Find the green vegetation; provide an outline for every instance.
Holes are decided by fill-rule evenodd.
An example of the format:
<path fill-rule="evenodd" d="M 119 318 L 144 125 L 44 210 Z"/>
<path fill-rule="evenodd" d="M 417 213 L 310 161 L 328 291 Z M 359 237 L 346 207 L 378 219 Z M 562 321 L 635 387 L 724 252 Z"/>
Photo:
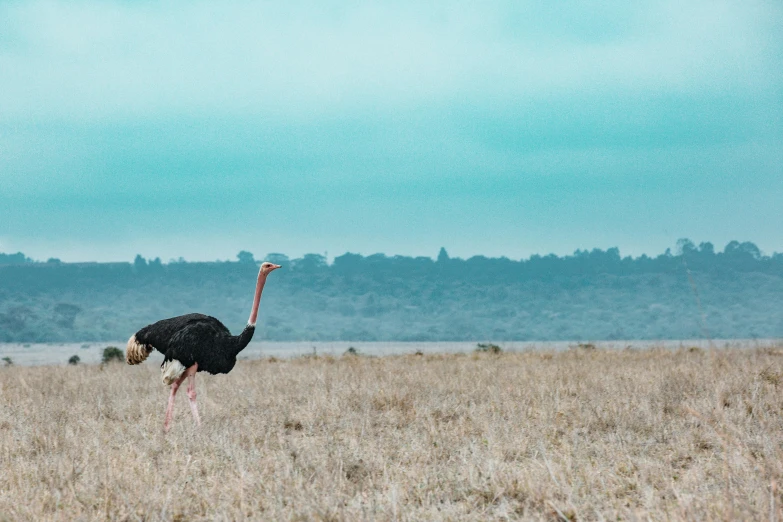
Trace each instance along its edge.
<path fill-rule="evenodd" d="M 68 363 L 70 365 L 78 365 L 80 362 L 80 358 L 78 355 L 74 355 L 69 358 Z"/>
<path fill-rule="evenodd" d="M 124 362 L 124 355 L 123 351 L 114 346 L 110 346 L 103 349 L 102 362 L 105 364 L 113 361 Z"/>
<path fill-rule="evenodd" d="M 480 352 L 496 354 L 502 353 L 502 348 L 496 344 L 488 343 L 478 343 L 475 352 Z"/>
<path fill-rule="evenodd" d="M 13 364 L 13 360 L 9 357 L 7 356 L 2 358 L 2 361 L 4 361 L 4 365 L 7 366 L 12 366 Z"/>
<path fill-rule="evenodd" d="M 721 253 L 708 243 L 697 245 L 682 239 L 675 250 L 653 257 L 621 257 L 619 249 L 579 251 L 570 256 L 535 255 L 525 260 L 477 256 L 466 260 L 451 258 L 443 248 L 435 260 L 426 257 L 344 254 L 329 265 L 324 257 L 313 253 L 292 261 L 282 254 L 270 254 L 265 258 L 285 267 L 274 273 L 264 292 L 255 340 L 289 341 L 388 341 L 557 340 L 717 338 L 775 338 L 783 335 L 783 254 L 763 255 L 753 243 L 730 242 Z M 248 316 L 259 261 L 249 252 L 242 251 L 233 262 L 189 263 L 182 260 L 166 263 L 137 256 L 133 263 L 37 263 L 20 254 L 0 255 L 0 342 L 95 342 L 124 340 L 141 327 L 159 319 L 196 311 L 215 316 L 236 332 L 243 328 Z"/>

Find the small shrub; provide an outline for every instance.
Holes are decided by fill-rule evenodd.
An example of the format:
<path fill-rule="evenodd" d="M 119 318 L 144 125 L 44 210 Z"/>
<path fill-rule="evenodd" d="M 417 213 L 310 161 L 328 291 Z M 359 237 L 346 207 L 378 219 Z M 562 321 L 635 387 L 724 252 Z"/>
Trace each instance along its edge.
<path fill-rule="evenodd" d="M 355 348 L 351 346 L 344 352 L 344 355 L 349 355 L 356 356 L 360 355 L 360 351 Z"/>
<path fill-rule="evenodd" d="M 7 356 L 2 358 L 2 362 L 3 360 L 5 364 L 5 366 L 12 366 L 13 364 L 13 360 L 9 357 Z"/>
<path fill-rule="evenodd" d="M 71 365 L 78 365 L 80 361 L 80 357 L 77 355 L 72 355 L 68 360 L 68 364 Z"/>
<path fill-rule="evenodd" d="M 502 348 L 500 346 L 490 343 L 478 343 L 475 352 L 483 352 L 487 353 L 498 354 L 502 352 Z"/>
<path fill-rule="evenodd" d="M 284 423 L 284 428 L 288 430 L 302 431 L 303 430 L 303 426 L 301 422 L 297 421 L 286 420 Z"/>
<path fill-rule="evenodd" d="M 121 362 L 124 360 L 124 355 L 122 351 L 116 347 L 112 346 L 108 346 L 103 350 L 102 361 L 105 364 L 115 360 Z"/>

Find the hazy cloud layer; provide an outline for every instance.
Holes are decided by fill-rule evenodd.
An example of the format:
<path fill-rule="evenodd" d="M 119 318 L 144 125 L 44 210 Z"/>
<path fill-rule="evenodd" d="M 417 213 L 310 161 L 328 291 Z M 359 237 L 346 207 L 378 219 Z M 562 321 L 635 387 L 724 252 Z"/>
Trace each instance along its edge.
<path fill-rule="evenodd" d="M 660 251 L 682 235 L 704 240 L 752 239 L 768 250 L 783 250 L 779 201 L 783 201 L 783 14 L 778 2 L 650 2 L 603 4 L 572 2 L 566 7 L 530 2 L 439 4 L 287 3 L 7 2 L 0 5 L 0 251 L 21 249 L 38 257 L 126 259 L 137 253 L 207 259 L 230 257 L 236 250 L 306 252 L 379 251 L 432 255 L 441 244 L 460 256 L 481 253 L 519 257 L 535 252 L 615 245 L 634 253 Z"/>

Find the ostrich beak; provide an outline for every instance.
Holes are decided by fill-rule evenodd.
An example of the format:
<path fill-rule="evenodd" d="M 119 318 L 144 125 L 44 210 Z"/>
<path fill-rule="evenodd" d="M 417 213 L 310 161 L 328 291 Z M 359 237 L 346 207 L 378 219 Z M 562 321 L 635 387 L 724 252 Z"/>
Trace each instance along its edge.
<path fill-rule="evenodd" d="M 273 265 L 273 270 L 276 269 L 282 268 L 281 267 L 281 265 Z"/>

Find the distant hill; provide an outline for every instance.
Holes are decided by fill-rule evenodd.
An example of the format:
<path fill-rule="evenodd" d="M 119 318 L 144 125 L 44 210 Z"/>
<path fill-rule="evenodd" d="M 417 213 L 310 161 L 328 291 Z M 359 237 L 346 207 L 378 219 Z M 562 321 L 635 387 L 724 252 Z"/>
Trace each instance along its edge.
<path fill-rule="evenodd" d="M 346 254 L 327 264 L 323 256 L 312 254 L 292 260 L 281 254 L 270 254 L 269 259 L 285 266 L 271 276 L 262 300 L 257 339 L 288 340 L 420 341 L 455 340 L 547 340 L 724 338 L 783 337 L 783 254 L 763 255 L 753 243 L 732 242 L 720 253 L 710 244 L 680 240 L 675 255 L 669 251 L 656 257 L 621 257 L 619 249 L 580 251 L 566 257 L 536 255 L 521 261 L 478 256 L 466 260 L 450 258 L 443 248 L 437 258 Z M 237 262 L 198 263 L 149 261 L 138 256 L 133 263 L 86 263 L 36 262 L 21 254 L 0 254 L 0 342 L 104 341 L 125 339 L 142 326 L 162 318 L 197 311 L 219 317 L 233 332 L 242 329 L 249 313 L 258 263 L 249 252 L 240 252 Z"/>

